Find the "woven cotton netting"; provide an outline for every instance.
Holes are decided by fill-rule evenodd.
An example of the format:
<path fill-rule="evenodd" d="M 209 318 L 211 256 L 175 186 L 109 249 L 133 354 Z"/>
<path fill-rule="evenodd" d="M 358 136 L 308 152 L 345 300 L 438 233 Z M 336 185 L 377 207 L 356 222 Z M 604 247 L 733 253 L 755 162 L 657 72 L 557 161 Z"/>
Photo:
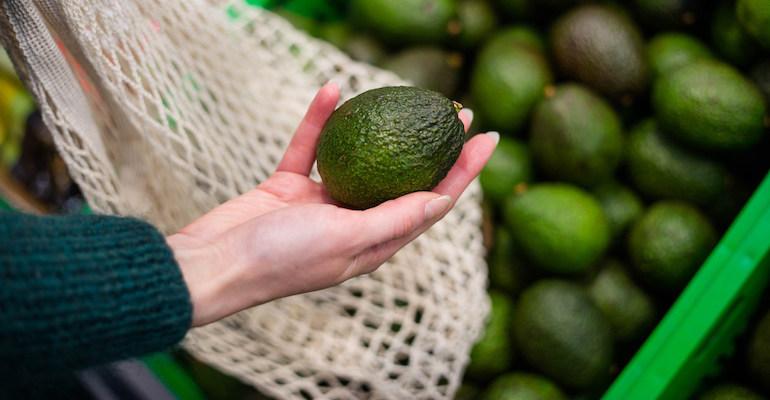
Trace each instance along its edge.
<path fill-rule="evenodd" d="M 92 0 L 11 0 L 4 2 L 4 38 L 17 65 L 39 101 L 46 122 L 70 170 L 94 210 L 103 213 L 139 216 L 170 233 L 222 202 L 252 188 L 271 174 L 315 91 L 331 78 L 341 85 L 343 100 L 370 88 L 402 83 L 395 75 L 353 61 L 330 45 L 301 34 L 279 17 L 240 1 Z M 370 276 L 361 277 L 334 288 L 280 300 L 245 311 L 223 321 L 190 331 L 183 346 L 198 358 L 280 399 L 335 398 L 450 398 L 458 386 L 472 345 L 482 327 L 488 306 L 485 294 L 486 277 L 480 228 L 479 190 L 475 182 L 446 218 Z"/>

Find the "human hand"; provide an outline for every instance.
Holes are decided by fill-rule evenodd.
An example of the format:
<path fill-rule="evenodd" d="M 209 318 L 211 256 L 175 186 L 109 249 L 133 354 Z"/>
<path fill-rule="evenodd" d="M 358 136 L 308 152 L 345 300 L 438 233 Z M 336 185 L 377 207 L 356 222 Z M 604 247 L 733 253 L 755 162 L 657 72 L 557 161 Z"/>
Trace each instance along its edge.
<path fill-rule="evenodd" d="M 466 143 L 459 158 L 446 177 L 430 192 L 415 192 L 387 202 L 367 210 L 354 210 L 343 208 L 330 198 L 322 185 L 308 177 L 315 160 L 316 148 L 322 128 L 337 104 L 340 92 L 336 85 L 328 84 L 320 89 L 299 126 L 274 174 L 254 189 L 217 207 L 167 239 L 181 270 L 191 296 L 194 326 L 205 325 L 246 308 L 286 296 L 327 288 L 359 275 L 372 272 L 400 249 L 443 217 L 472 180 L 476 177 L 492 153 L 499 138 L 496 133 L 476 136 Z M 464 109 L 459 115 L 467 131 L 471 122 L 472 113 Z"/>

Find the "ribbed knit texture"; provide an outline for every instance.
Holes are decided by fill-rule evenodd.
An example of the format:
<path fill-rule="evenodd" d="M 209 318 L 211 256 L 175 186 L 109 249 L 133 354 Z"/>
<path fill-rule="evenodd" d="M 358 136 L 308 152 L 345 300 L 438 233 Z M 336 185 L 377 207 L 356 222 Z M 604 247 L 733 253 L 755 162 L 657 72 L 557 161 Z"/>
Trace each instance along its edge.
<path fill-rule="evenodd" d="M 0 213 L 0 398 L 4 388 L 28 386 L 30 382 L 41 382 L 65 372 L 161 350 L 178 342 L 190 327 L 192 310 L 188 292 L 179 269 L 162 235 L 152 226 L 136 219 L 105 216 L 38 217 L 20 214 Z"/>

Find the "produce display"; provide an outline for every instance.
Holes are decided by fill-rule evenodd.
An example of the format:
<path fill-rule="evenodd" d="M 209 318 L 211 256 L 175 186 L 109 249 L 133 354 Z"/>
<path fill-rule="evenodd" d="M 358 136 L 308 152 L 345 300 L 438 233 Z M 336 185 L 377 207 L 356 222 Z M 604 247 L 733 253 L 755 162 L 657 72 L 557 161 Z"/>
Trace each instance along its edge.
<path fill-rule="evenodd" d="M 722 1 L 703 3 L 675 0 L 596 1 L 548 0 L 426 0 L 394 1 L 351 0 L 332 3 L 344 20 L 303 19 L 294 25 L 346 51 L 352 58 L 393 71 L 416 86 L 436 91 L 475 111 L 471 134 L 495 129 L 503 134 L 497 149 L 480 177 L 486 210 L 491 311 L 486 330 L 474 347 L 458 399 L 551 399 L 599 397 L 626 364 L 696 272 L 770 166 L 770 109 L 770 4 L 759 0 Z M 705 398 L 752 398 L 770 395 L 759 383 L 770 371 L 770 363 L 754 350 L 746 380 L 711 378 L 696 395 Z M 767 346 L 767 339 L 755 332 L 751 346 Z M 319 157 L 319 168 L 326 183 L 329 162 Z"/>

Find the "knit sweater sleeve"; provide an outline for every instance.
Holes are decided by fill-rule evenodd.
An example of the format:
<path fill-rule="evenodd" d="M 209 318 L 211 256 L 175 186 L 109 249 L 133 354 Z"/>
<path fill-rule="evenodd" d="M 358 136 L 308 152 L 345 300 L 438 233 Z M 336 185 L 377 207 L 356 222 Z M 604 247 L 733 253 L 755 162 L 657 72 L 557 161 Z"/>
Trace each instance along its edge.
<path fill-rule="evenodd" d="M 149 224 L 136 219 L 105 216 L 38 217 L 20 214 L 0 213 L 0 376 L 43 376 L 67 370 L 73 370 L 161 350 L 179 341 L 190 327 L 192 310 L 188 292 L 180 271 L 162 235 Z"/>

